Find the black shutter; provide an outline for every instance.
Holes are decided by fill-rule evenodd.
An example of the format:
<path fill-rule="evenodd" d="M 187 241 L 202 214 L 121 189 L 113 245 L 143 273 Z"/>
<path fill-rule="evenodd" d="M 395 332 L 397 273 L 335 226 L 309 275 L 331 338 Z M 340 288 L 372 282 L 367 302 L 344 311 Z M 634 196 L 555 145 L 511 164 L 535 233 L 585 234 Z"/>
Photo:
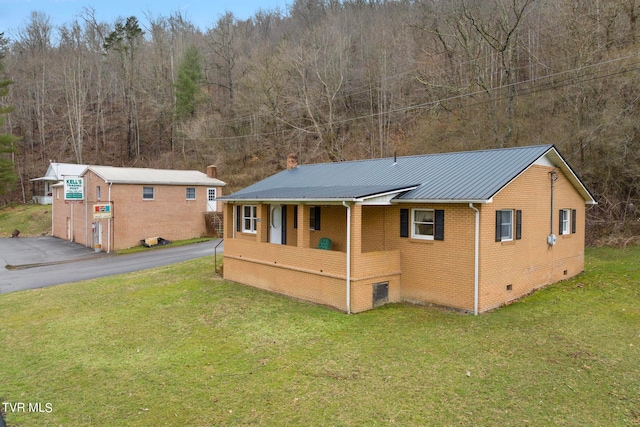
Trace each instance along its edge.
<path fill-rule="evenodd" d="M 502 217 L 502 212 L 498 209 L 496 212 L 496 221 L 495 228 L 496 226 L 495 233 L 495 241 L 499 243 L 502 239 L 501 231 Z"/>
<path fill-rule="evenodd" d="M 516 240 L 520 240 L 521 239 L 522 225 L 522 211 L 520 210 L 516 210 L 516 237 L 515 235 Z"/>
<path fill-rule="evenodd" d="M 434 240 L 440 240 L 440 241 L 444 240 L 444 210 L 434 210 Z"/>
<path fill-rule="evenodd" d="M 320 215 L 321 211 L 321 207 L 320 206 L 316 206 L 312 208 L 315 209 L 315 218 L 313 230 L 320 230 L 321 220 Z"/>
<path fill-rule="evenodd" d="M 282 205 L 281 208 L 281 243 L 286 246 L 287 228 L 287 212 L 288 206 L 286 205 Z"/>
<path fill-rule="evenodd" d="M 241 231 L 241 220 L 242 222 L 241 215 L 241 207 L 240 205 L 236 205 L 236 231 Z"/>
<path fill-rule="evenodd" d="M 564 210 L 560 209 L 559 212 L 559 222 L 558 235 L 561 235 L 563 231 L 562 226 L 563 226 L 564 214 Z"/>
<path fill-rule="evenodd" d="M 577 213 L 576 209 L 574 209 L 572 210 L 571 229 L 571 233 L 574 234 L 575 234 L 577 229 L 576 225 Z"/>
<path fill-rule="evenodd" d="M 407 209 L 400 209 L 400 237 L 405 237 L 405 238 L 409 236 L 409 210 Z"/>
<path fill-rule="evenodd" d="M 298 205 L 295 205 L 294 208 L 294 215 L 293 224 L 293 228 L 296 229 L 298 228 Z"/>
<path fill-rule="evenodd" d="M 313 223 L 311 223 L 311 218 L 309 218 L 309 227 L 313 230 L 320 230 L 320 206 L 311 206 L 310 210 L 311 209 L 313 209 Z"/>

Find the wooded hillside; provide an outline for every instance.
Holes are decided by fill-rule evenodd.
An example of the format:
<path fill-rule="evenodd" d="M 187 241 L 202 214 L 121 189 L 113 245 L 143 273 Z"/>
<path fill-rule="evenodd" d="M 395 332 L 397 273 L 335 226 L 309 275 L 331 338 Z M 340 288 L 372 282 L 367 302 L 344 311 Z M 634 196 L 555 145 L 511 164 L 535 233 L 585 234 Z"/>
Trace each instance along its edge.
<path fill-rule="evenodd" d="M 203 32 L 182 15 L 131 17 L 119 22 L 104 22 L 90 9 L 60 28 L 53 28 L 48 17 L 35 12 L 24 29 L 2 38 L 4 73 L 14 82 L 2 103 L 16 108 L 7 118 L 4 131 L 23 138 L 16 143 L 15 168 L 20 179 L 16 190 L 5 196 L 19 201 L 31 198 L 30 178 L 43 175 L 49 161 L 144 167 L 204 169 L 207 164 L 216 164 L 231 192 L 284 168 L 288 152 L 297 153 L 300 163 L 308 163 L 463 150 L 554 143 L 600 202 L 589 210 L 589 236 L 638 234 L 640 175 L 640 97 L 639 0 L 431 0 L 409 1 L 359 0 L 295 0 L 287 11 L 260 11 L 244 22 L 229 14 L 211 18 L 212 25 Z"/>

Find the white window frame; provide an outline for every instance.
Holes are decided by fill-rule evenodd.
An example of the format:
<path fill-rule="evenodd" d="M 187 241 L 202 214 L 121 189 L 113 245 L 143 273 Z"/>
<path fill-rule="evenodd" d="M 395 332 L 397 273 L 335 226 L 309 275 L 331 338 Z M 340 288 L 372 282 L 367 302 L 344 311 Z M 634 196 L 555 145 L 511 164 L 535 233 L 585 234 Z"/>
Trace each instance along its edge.
<path fill-rule="evenodd" d="M 196 200 L 196 196 L 197 190 L 196 192 L 196 187 L 186 187 L 185 192 L 186 201 L 187 200 Z M 189 194 L 190 190 L 192 190 L 193 194 L 191 198 Z"/>
<path fill-rule="evenodd" d="M 242 232 L 246 233 L 257 234 L 257 205 L 242 205 Z"/>
<path fill-rule="evenodd" d="M 563 235 L 571 234 L 571 209 L 562 209 L 563 214 L 562 223 L 562 229 L 560 230 L 560 234 Z"/>
<path fill-rule="evenodd" d="M 101 200 L 101 188 L 98 184 L 98 186 L 96 186 L 96 200 L 99 201 Z"/>
<path fill-rule="evenodd" d="M 430 240 L 434 240 L 435 230 L 435 209 L 431 209 L 411 208 L 411 238 L 417 239 Z M 416 214 L 419 212 L 427 212 L 431 214 L 431 220 L 423 221 L 416 221 Z M 418 225 L 431 226 L 431 234 L 426 234 L 418 233 Z"/>
<path fill-rule="evenodd" d="M 501 211 L 501 241 L 514 241 L 514 209 L 506 209 Z M 505 235 L 504 231 L 508 228 L 509 234 Z M 508 221 L 505 221 L 506 217 L 508 217 Z"/>
<path fill-rule="evenodd" d="M 142 192 L 142 196 L 143 200 L 155 200 L 155 187 L 143 186 Z M 147 197 L 146 193 L 145 195 L 145 190 L 147 189 L 151 189 L 151 197 Z"/>

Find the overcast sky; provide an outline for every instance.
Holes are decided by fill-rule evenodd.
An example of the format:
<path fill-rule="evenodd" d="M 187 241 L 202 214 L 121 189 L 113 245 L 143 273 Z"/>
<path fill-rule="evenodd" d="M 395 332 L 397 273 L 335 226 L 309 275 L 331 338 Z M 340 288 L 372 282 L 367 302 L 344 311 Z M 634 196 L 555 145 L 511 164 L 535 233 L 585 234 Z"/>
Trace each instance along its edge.
<path fill-rule="evenodd" d="M 7 37 L 13 35 L 17 29 L 25 27 L 32 11 L 43 12 L 49 16 L 52 25 L 56 26 L 70 22 L 88 6 L 93 7 L 96 17 L 99 21 L 113 22 L 119 17 L 125 18 L 131 16 L 136 16 L 142 25 L 148 20 L 144 17 L 150 13 L 152 17 L 169 16 L 172 12 L 179 11 L 197 26 L 204 30 L 213 26 L 217 19 L 227 11 L 231 12 L 239 19 L 247 19 L 260 9 L 271 10 L 278 8 L 284 13 L 291 1 L 284 0 L 111 0 L 0 0 L 0 33 L 4 32 Z"/>

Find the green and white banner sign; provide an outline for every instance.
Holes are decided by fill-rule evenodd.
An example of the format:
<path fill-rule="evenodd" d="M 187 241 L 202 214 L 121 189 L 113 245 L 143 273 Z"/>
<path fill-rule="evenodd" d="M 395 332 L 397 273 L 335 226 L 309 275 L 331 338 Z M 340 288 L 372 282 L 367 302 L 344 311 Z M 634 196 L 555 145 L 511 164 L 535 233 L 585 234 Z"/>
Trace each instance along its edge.
<path fill-rule="evenodd" d="M 64 200 L 84 200 L 84 192 L 83 177 L 75 177 L 65 176 L 64 179 Z"/>

